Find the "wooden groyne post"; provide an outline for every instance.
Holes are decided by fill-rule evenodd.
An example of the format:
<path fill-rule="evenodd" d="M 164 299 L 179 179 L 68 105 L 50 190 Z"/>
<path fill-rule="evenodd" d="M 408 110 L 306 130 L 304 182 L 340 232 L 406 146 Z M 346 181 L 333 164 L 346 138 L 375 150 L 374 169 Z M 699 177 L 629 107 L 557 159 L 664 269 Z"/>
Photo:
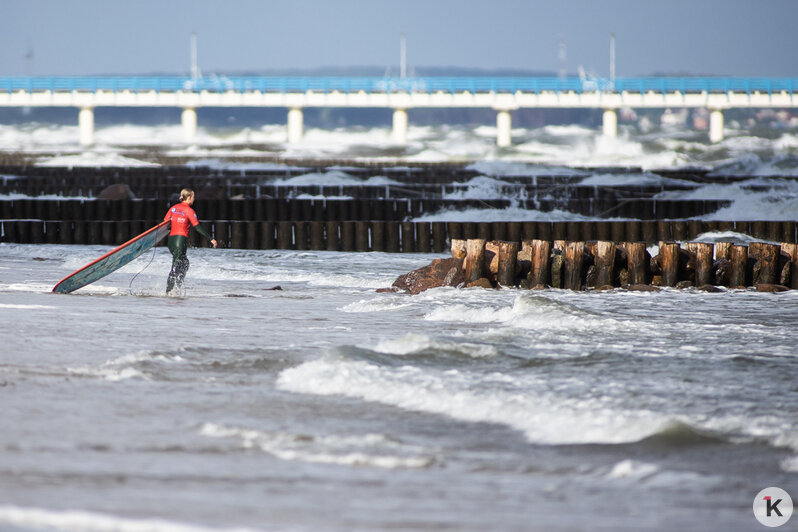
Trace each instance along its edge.
<path fill-rule="evenodd" d="M 451 248 L 453 258 L 462 260 L 466 285 L 483 281 L 479 286 L 490 284 L 496 287 L 520 286 L 526 288 L 554 287 L 575 290 L 641 286 L 712 289 L 717 286 L 732 288 L 755 287 L 762 291 L 780 291 L 798 287 L 798 245 L 791 243 L 778 244 L 755 242 L 748 245 L 736 245 L 726 242 L 711 243 L 699 242 L 661 242 L 656 255 L 652 257 L 643 242 L 596 241 L 592 242 L 531 240 L 520 243 L 508 241 L 487 241 L 483 239 L 454 239 Z"/>

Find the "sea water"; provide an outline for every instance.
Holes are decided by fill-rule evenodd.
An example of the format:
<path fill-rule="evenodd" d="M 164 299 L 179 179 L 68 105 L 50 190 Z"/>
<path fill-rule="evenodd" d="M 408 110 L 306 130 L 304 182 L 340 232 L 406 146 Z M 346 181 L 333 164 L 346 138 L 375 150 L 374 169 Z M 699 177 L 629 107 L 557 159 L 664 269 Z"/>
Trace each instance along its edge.
<path fill-rule="evenodd" d="M 0 245 L 0 530 L 131 531 L 272 530 L 301 531 L 400 530 L 757 530 L 751 503 L 760 489 L 776 485 L 798 496 L 798 291 L 776 294 L 730 289 L 719 293 L 666 289 L 655 293 L 498 290 L 438 288 L 416 295 L 376 292 L 402 274 L 445 255 L 189 249 L 191 268 L 181 294 L 164 296 L 170 256 L 159 246 L 110 276 L 67 296 L 50 293 L 57 281 L 108 251 L 108 246 Z M 649 169 L 699 167 L 721 175 L 752 176 L 739 182 L 690 186 L 662 198 L 730 199 L 730 207 L 706 218 L 732 220 L 797 219 L 798 135 L 786 129 L 762 137 L 727 127 L 725 141 L 713 146 L 692 132 L 627 133 L 612 142 L 579 125 L 513 131 L 513 148 L 495 148 L 495 128 L 409 128 L 410 143 L 397 162 L 388 130 L 309 130 L 300 145 L 284 146 L 284 128 L 272 126 L 229 133 L 201 127 L 197 144 L 181 145 L 179 126 L 97 128 L 95 148 L 80 149 L 74 126 L 0 126 L 0 149 L 24 152 L 41 165 L 148 165 L 147 145 L 195 165 L 245 169 L 288 167 L 256 159 L 271 156 L 370 158 L 391 163 L 465 160 L 480 175 L 451 191 L 452 197 L 521 200 L 523 187 L 512 188 L 502 177 L 561 175 L 596 187 L 668 183 Z M 490 220 L 579 219 L 575 212 L 523 209 L 519 200 L 507 208 L 425 214 L 428 220 Z M 283 184 L 358 184 L 342 167 L 288 178 Z M 752 240 L 745 234 L 708 234 L 702 240 Z M 639 172 L 615 172 L 614 165 L 639 167 Z M 376 174 L 367 184 L 387 182 Z"/>
<path fill-rule="evenodd" d="M 750 504 L 759 490 L 772 485 L 798 493 L 798 292 L 770 294 L 738 289 L 715 293 L 668 289 L 655 293 L 498 290 L 437 288 L 418 295 L 376 292 L 402 274 L 440 255 L 191 249 L 188 278 L 180 296 L 164 296 L 170 256 L 159 247 L 113 274 L 68 296 L 50 293 L 55 282 L 108 250 L 105 246 L 1 245 L 0 250 L 0 319 L 3 324 L 0 370 L 0 530 L 639 530 L 644 529 L 753 530 L 756 526 Z"/>

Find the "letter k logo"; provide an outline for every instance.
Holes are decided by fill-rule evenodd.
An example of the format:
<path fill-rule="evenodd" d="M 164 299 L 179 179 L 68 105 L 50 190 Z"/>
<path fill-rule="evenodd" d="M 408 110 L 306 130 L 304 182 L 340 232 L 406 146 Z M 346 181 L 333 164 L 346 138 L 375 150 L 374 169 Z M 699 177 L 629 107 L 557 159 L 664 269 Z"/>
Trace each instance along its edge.
<path fill-rule="evenodd" d="M 774 504 L 771 496 L 765 496 L 764 499 L 766 502 L 766 515 L 770 518 L 774 511 L 779 517 L 783 517 L 783 515 L 777 506 L 782 502 L 782 499 L 778 499 Z"/>

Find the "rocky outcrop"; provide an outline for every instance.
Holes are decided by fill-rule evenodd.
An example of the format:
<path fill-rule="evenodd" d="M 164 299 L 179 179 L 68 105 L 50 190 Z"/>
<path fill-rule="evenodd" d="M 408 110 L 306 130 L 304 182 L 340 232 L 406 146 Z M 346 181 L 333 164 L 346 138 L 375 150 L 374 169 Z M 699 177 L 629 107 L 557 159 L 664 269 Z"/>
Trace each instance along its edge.
<path fill-rule="evenodd" d="M 464 281 L 464 274 L 462 266 L 462 259 L 452 258 L 435 259 L 428 265 L 399 276 L 394 282 L 391 287 L 393 291 L 405 291 L 411 294 L 417 294 L 429 289 L 437 287 L 446 286 L 456 287 L 462 285 Z"/>

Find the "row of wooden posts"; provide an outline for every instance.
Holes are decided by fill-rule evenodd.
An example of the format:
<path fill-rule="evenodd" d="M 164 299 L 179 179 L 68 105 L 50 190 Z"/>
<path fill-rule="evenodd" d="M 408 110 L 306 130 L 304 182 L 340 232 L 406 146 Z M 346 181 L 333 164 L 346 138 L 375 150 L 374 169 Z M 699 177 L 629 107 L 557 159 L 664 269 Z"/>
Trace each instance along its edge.
<path fill-rule="evenodd" d="M 313 199 L 295 198 L 244 199 L 197 200 L 193 208 L 205 219 L 249 221 L 349 221 L 364 220 L 401 221 L 443 211 L 492 208 L 504 209 L 512 205 L 508 199 L 481 200 L 477 199 L 404 198 L 339 199 L 317 198 Z M 16 199 L 8 201 L 0 201 L 0 219 L 80 220 L 93 221 L 155 220 L 162 216 L 172 203 L 165 199 L 132 200 L 30 199 Z M 519 207 L 548 211 L 558 208 L 586 216 L 596 216 L 608 212 L 617 217 L 640 220 L 679 219 L 703 216 L 724 207 L 729 202 L 710 200 L 659 200 L 647 199 L 567 200 L 547 199 L 538 201 L 530 199 L 520 203 Z"/>
<path fill-rule="evenodd" d="M 703 243 L 699 242 L 660 242 L 656 256 L 651 256 L 645 243 L 604 241 L 582 242 L 535 240 L 516 242 L 470 239 L 452 241 L 451 250 L 453 258 L 462 259 L 466 284 L 485 279 L 501 286 L 551 287 L 575 290 L 612 288 L 626 286 L 697 287 L 707 289 L 718 286 L 737 288 L 755 286 L 777 289 L 798 288 L 798 246 L 794 243 L 777 244 L 760 242 L 739 245 L 728 242 Z"/>
<path fill-rule="evenodd" d="M 772 242 L 796 243 L 796 222 L 721 222 L 692 220 L 688 221 L 572 222 L 423 222 L 345 221 L 280 222 L 216 220 L 202 223 L 224 247 L 244 249 L 283 249 L 348 251 L 421 252 L 446 252 L 454 240 L 475 239 L 518 242 L 533 240 L 556 241 L 592 241 L 643 242 L 650 245 L 663 241 L 687 241 L 709 231 L 734 231 Z M 127 221 L 2 220 L 2 241 L 12 243 L 33 243 L 100 245 L 119 245 L 158 222 L 137 220 Z M 190 238 L 193 245 L 204 245 L 193 230 Z"/>

